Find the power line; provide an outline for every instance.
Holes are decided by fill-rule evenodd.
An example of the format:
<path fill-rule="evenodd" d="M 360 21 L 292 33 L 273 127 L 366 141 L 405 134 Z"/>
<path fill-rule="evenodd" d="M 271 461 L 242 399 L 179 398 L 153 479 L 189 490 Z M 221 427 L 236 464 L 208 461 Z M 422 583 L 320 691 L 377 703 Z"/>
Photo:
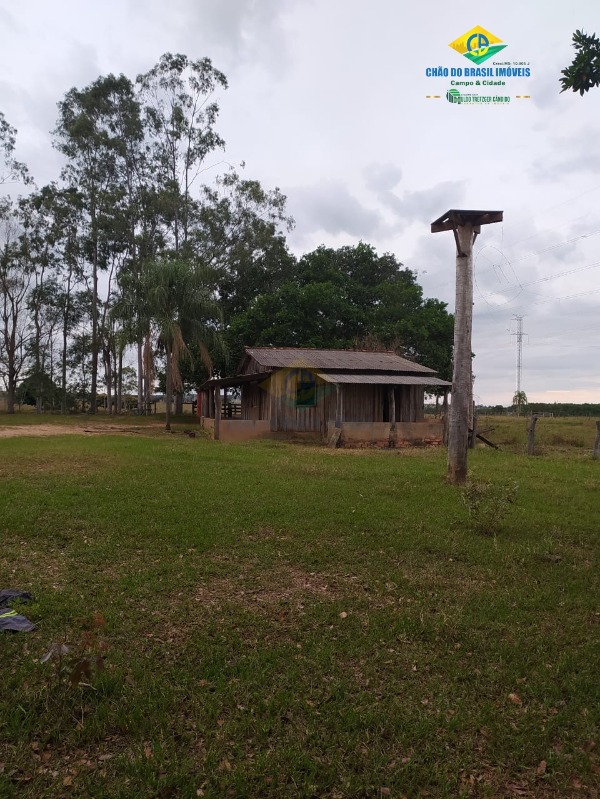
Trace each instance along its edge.
<path fill-rule="evenodd" d="M 596 262 L 557 273 L 525 282 L 520 282 L 517 284 L 507 284 L 502 287 L 502 291 L 513 288 L 518 288 L 522 291 L 528 287 L 556 279 L 573 274 L 597 268 L 600 266 L 600 260 Z M 492 295 L 498 293 L 497 291 L 488 291 L 484 293 L 480 291 L 482 298 L 487 302 L 485 295 Z M 506 301 L 506 303 L 512 302 L 516 297 Z"/>

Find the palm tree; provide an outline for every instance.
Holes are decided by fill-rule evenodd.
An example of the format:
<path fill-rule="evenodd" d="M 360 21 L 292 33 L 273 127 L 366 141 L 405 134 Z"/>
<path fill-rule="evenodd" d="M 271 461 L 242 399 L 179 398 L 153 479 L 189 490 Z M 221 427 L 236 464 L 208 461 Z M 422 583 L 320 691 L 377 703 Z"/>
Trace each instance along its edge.
<path fill-rule="evenodd" d="M 212 368 L 210 350 L 223 350 L 222 340 L 218 330 L 220 315 L 209 271 L 186 260 L 164 259 L 148 263 L 141 278 L 142 315 L 157 332 L 159 346 L 164 350 L 166 358 L 166 430 L 171 430 L 171 407 L 174 391 L 182 390 L 180 363 L 183 358 L 192 359 L 197 352 L 210 375 Z"/>

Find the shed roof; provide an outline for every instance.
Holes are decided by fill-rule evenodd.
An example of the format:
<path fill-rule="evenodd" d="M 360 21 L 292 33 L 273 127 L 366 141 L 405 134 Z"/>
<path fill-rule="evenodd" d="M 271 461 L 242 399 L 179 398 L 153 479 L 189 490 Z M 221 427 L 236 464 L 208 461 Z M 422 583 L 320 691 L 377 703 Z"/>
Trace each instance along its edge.
<path fill-rule="evenodd" d="M 366 384 L 389 385 L 411 385 L 434 386 L 451 386 L 451 383 L 436 377 L 420 375 L 381 374 L 373 373 L 333 373 L 329 372 L 325 373 L 317 372 L 317 376 L 326 382 L 330 383 L 345 384 Z"/>
<path fill-rule="evenodd" d="M 328 370 L 350 370 L 364 372 L 379 371 L 432 374 L 436 371 L 401 357 L 392 352 L 379 352 L 331 349 L 252 347 L 246 347 L 244 351 L 265 369 L 292 367 L 301 367 Z"/>
<path fill-rule="evenodd" d="M 270 377 L 272 370 L 268 370 L 262 372 L 237 375 L 232 377 L 220 378 L 212 378 L 207 380 L 199 387 L 201 390 L 211 387 L 236 387 L 243 384 L 263 381 Z"/>

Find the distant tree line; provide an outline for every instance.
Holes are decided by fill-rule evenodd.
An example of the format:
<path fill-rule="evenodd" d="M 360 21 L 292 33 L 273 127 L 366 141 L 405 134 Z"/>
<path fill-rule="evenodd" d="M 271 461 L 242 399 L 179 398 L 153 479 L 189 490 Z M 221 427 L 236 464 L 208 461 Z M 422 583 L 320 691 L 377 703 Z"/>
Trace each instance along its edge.
<path fill-rule="evenodd" d="M 95 414 L 102 390 L 110 413 L 122 410 L 124 392 L 135 387 L 140 411 L 149 403 L 157 378 L 180 407 L 183 393 L 211 375 L 233 370 L 245 345 L 389 348 L 422 361 L 449 378 L 453 322 L 443 302 L 424 298 L 415 276 L 391 255 L 379 255 L 367 243 L 339 249 L 320 248 L 297 259 L 288 249 L 286 234 L 294 224 L 286 212 L 286 199 L 278 189 L 266 189 L 222 160 L 225 144 L 217 130 L 220 94 L 228 87 L 226 78 L 208 59 L 192 60 L 183 55 L 165 54 L 151 70 L 132 81 L 124 75 L 104 75 L 83 89 L 71 88 L 58 104 L 58 118 L 51 142 L 65 160 L 56 182 L 37 187 L 25 166 L 14 159 L 16 132 L 0 112 L 0 183 L 28 186 L 16 200 L 7 195 L 0 200 L 0 374 L 10 413 L 18 400 L 35 403 L 38 413 L 49 406 L 65 413 L 76 404 Z M 134 381 L 126 361 L 132 356 L 136 365 Z"/>
<path fill-rule="evenodd" d="M 543 403 L 529 402 L 521 412 L 528 415 L 539 414 L 552 414 L 555 416 L 563 416 L 582 417 L 580 416 L 600 417 L 600 403 Z M 499 415 L 510 413 L 511 414 L 516 414 L 516 409 L 514 405 L 508 406 L 498 405 L 482 406 L 477 407 L 478 412 L 482 414 Z"/>

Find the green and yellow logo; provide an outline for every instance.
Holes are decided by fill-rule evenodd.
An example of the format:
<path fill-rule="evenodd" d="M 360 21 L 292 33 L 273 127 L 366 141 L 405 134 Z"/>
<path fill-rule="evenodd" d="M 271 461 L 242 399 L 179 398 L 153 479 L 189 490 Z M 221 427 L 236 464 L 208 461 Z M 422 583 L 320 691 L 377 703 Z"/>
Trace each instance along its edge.
<path fill-rule="evenodd" d="M 507 46 L 498 38 L 480 26 L 476 26 L 449 44 L 449 46 L 474 63 L 479 65 L 491 57 L 496 55 Z"/>

